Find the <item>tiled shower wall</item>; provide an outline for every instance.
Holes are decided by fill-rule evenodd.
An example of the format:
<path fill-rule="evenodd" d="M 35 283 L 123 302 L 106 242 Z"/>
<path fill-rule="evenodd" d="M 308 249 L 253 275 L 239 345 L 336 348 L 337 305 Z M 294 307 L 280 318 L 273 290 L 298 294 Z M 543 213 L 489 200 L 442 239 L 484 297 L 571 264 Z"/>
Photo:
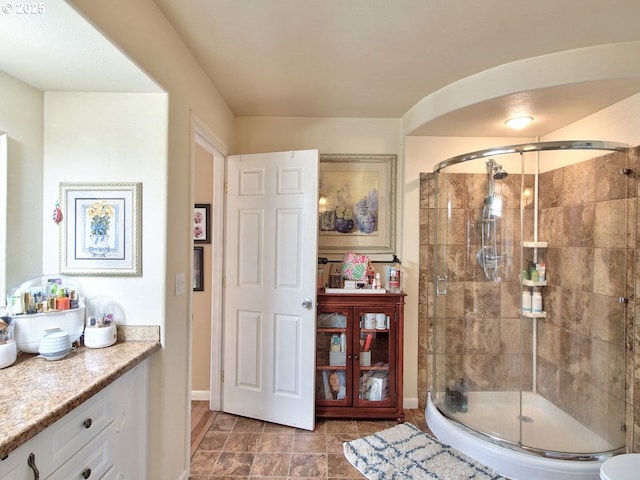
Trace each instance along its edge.
<path fill-rule="evenodd" d="M 547 265 L 549 286 L 543 288 L 544 308 L 548 318 L 537 320 L 536 386 L 539 393 L 606 438 L 618 437 L 623 421 L 626 426 L 626 443 L 631 451 L 640 451 L 640 333 L 640 322 L 635 320 L 636 302 L 640 289 L 637 248 L 639 242 L 637 198 L 640 148 L 636 147 L 627 152 L 613 153 L 577 164 L 545 172 L 539 177 L 539 239 L 550 245 L 538 253 Z M 501 254 L 505 257 L 500 282 L 487 282 L 475 258 L 479 244 L 477 222 L 487 187 L 487 174 L 447 174 L 444 190 L 451 207 L 446 231 L 449 292 L 446 298 L 446 338 L 438 336 L 447 357 L 446 369 L 465 373 L 473 390 L 516 389 L 520 383 L 519 368 L 524 367 L 523 386 L 532 386 L 533 379 L 530 341 L 524 342 L 523 356 L 519 357 L 521 325 L 524 329 L 523 338 L 529 338 L 531 319 L 522 325 L 519 317 L 520 227 L 519 221 L 520 175 L 510 174 L 500 186 L 507 208 L 502 220 Z M 421 174 L 421 249 L 419 315 L 419 397 L 423 407 L 432 382 L 433 360 L 433 262 L 436 218 L 433 174 Z M 524 208 L 524 240 L 532 240 L 533 204 Z M 621 403 L 625 404 L 625 419 L 617 415 Z M 525 186 L 533 186 L 533 175 L 525 177 Z M 530 259 L 532 252 L 525 248 L 525 260 Z M 631 168 L 631 174 L 620 174 L 623 168 Z M 620 303 L 621 296 L 627 299 L 628 304 Z"/>

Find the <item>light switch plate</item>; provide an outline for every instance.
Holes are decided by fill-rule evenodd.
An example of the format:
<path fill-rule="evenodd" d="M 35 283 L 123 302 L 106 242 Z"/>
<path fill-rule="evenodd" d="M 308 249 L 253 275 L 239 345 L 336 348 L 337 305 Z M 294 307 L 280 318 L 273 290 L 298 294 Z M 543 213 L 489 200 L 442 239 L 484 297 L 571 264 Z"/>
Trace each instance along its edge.
<path fill-rule="evenodd" d="M 185 291 L 185 275 L 182 271 L 181 273 L 176 274 L 175 281 L 175 296 L 184 295 Z"/>

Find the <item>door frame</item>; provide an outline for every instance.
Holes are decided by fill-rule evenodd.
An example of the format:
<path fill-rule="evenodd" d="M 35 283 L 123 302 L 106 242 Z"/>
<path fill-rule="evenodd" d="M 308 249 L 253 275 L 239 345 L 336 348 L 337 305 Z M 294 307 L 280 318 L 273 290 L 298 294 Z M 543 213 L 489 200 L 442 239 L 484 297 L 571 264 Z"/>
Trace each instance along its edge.
<path fill-rule="evenodd" d="M 191 111 L 192 125 L 192 148 L 198 145 L 213 156 L 213 202 L 211 214 L 211 240 L 212 250 L 210 275 L 211 295 L 211 337 L 209 405 L 209 410 L 220 411 L 221 403 L 222 341 L 223 297 L 223 286 L 224 236 L 223 229 L 224 223 L 225 173 L 226 156 L 229 152 L 228 146 L 218 138 L 216 134 L 210 130 L 206 124 Z M 190 351 L 190 365 L 192 361 Z M 193 159 L 195 154 L 191 154 Z M 190 366 L 190 374 L 192 370 Z"/>

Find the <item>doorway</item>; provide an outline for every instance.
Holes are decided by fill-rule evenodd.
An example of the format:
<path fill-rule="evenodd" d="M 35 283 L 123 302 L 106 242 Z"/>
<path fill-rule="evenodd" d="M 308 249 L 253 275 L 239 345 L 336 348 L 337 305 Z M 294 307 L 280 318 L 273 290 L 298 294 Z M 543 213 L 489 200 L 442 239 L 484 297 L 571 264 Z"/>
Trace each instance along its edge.
<path fill-rule="evenodd" d="M 203 262 L 202 275 L 202 288 L 192 292 L 191 365 L 191 399 L 208 401 L 210 410 L 220 410 L 221 341 L 222 329 L 222 257 L 224 209 L 224 171 L 225 153 L 229 150 L 206 126 L 202 121 L 194 117 L 192 122 L 193 128 L 192 160 L 193 164 L 193 203 L 206 205 L 210 215 L 207 227 L 206 243 L 196 243 L 195 247 L 201 248 Z"/>

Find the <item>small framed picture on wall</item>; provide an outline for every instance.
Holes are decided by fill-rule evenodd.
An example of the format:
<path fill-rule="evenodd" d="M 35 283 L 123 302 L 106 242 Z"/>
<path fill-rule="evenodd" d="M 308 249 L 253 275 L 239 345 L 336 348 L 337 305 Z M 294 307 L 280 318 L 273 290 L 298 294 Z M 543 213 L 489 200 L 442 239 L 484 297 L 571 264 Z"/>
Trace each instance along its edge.
<path fill-rule="evenodd" d="M 193 218 L 194 218 L 193 229 L 193 237 L 194 243 L 207 244 L 211 242 L 210 212 L 211 204 L 195 204 Z"/>
<path fill-rule="evenodd" d="M 194 247 L 193 264 L 193 291 L 204 291 L 204 247 L 198 247 Z"/>

